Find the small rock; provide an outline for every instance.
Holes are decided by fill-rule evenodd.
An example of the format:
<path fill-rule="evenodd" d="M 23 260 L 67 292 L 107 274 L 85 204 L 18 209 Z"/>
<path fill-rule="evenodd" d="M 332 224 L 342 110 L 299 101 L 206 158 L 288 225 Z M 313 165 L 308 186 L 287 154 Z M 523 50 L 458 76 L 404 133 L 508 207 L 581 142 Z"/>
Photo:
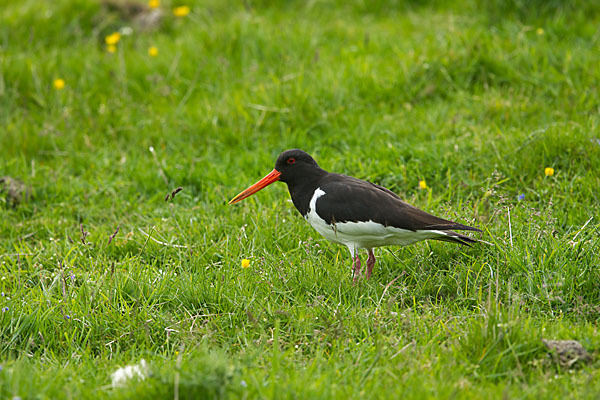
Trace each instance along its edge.
<path fill-rule="evenodd" d="M 582 345 L 578 341 L 572 340 L 552 340 L 542 339 L 542 341 L 551 354 L 555 362 L 563 367 L 571 368 L 579 361 L 586 363 L 591 361 L 592 357 Z"/>

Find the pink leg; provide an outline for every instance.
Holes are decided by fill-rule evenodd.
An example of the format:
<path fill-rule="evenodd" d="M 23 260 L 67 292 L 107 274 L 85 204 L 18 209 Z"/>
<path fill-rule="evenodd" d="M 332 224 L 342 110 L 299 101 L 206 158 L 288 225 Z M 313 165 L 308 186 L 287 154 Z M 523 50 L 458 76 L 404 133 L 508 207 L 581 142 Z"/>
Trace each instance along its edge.
<path fill-rule="evenodd" d="M 354 264 L 353 262 L 354 268 L 354 282 L 355 284 L 359 276 L 361 267 L 361 262 L 359 257 L 358 254 L 354 257 Z"/>
<path fill-rule="evenodd" d="M 369 279 L 371 275 L 373 267 L 374 267 L 375 263 L 375 257 L 371 248 L 370 250 L 369 248 L 368 253 L 367 265 L 366 274 L 366 278 Z"/>

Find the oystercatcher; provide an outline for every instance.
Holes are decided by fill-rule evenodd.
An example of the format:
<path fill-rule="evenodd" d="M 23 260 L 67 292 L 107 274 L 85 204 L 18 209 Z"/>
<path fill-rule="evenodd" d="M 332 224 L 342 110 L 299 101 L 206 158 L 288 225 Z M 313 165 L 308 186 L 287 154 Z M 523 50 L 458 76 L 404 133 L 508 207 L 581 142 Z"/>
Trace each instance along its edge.
<path fill-rule="evenodd" d="M 427 213 L 401 200 L 399 196 L 384 187 L 352 177 L 323 170 L 311 156 L 303 151 L 296 149 L 285 151 L 279 155 L 274 168 L 268 175 L 233 198 L 229 204 L 241 201 L 276 181 L 281 181 L 287 184 L 294 205 L 315 230 L 330 241 L 347 246 L 353 261 L 354 280 L 359 276 L 361 265 L 358 253 L 358 249 L 367 249 L 368 253 L 366 277 L 370 278 L 375 261 L 373 248 L 390 245 L 406 246 L 422 240 L 431 239 L 467 245 L 478 241 L 453 230 L 463 230 L 481 232 L 480 229 L 443 219 Z"/>

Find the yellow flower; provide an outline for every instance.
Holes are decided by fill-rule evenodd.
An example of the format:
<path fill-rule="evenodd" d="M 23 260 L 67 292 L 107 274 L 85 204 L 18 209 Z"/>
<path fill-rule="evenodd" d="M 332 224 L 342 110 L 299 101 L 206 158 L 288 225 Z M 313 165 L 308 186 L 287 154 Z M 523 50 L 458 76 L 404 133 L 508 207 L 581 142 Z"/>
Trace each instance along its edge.
<path fill-rule="evenodd" d="M 241 263 L 242 268 L 248 268 L 250 265 L 250 260 L 246 259 L 243 259 Z"/>
<path fill-rule="evenodd" d="M 553 176 L 554 174 L 554 169 L 551 167 L 546 167 L 544 171 L 546 177 L 547 176 Z"/>
<path fill-rule="evenodd" d="M 173 9 L 173 14 L 177 17 L 183 17 L 189 14 L 190 12 L 190 7 L 186 6 L 180 6 Z"/>
<path fill-rule="evenodd" d="M 148 6 L 151 8 L 158 8 L 160 5 L 160 0 L 149 0 L 148 2 Z"/>
<path fill-rule="evenodd" d="M 58 78 L 53 81 L 53 85 L 56 90 L 62 90 L 65 86 L 65 82 L 63 79 L 59 78 Z"/>
<path fill-rule="evenodd" d="M 121 35 L 119 32 L 115 32 L 105 37 L 105 43 L 108 45 L 116 45 L 119 41 L 121 37 Z"/>
<path fill-rule="evenodd" d="M 426 180 L 420 180 L 419 183 L 419 188 L 422 190 L 429 188 L 428 187 L 425 181 Z"/>
<path fill-rule="evenodd" d="M 540 27 L 539 29 L 538 27 L 536 31 L 537 35 L 543 35 L 544 33 L 544 29 Z"/>
<path fill-rule="evenodd" d="M 148 55 L 152 57 L 156 57 L 158 55 L 158 51 L 157 47 L 153 46 L 151 46 L 148 50 Z"/>
<path fill-rule="evenodd" d="M 116 50 L 116 46 L 114 45 L 108 45 L 107 48 L 106 48 L 109 53 L 115 53 Z"/>

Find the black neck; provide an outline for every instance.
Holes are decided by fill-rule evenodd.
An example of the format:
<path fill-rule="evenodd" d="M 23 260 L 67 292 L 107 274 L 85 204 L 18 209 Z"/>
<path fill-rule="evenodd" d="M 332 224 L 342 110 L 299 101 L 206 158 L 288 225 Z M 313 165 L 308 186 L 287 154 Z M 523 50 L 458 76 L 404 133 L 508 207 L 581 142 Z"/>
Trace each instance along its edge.
<path fill-rule="evenodd" d="M 286 182 L 294 205 L 304 217 L 308 212 L 310 201 L 322 178 L 326 176 L 329 173 L 319 168 L 319 170 L 315 170 L 312 174 L 306 176 L 302 179 L 296 179 L 290 182 Z"/>

